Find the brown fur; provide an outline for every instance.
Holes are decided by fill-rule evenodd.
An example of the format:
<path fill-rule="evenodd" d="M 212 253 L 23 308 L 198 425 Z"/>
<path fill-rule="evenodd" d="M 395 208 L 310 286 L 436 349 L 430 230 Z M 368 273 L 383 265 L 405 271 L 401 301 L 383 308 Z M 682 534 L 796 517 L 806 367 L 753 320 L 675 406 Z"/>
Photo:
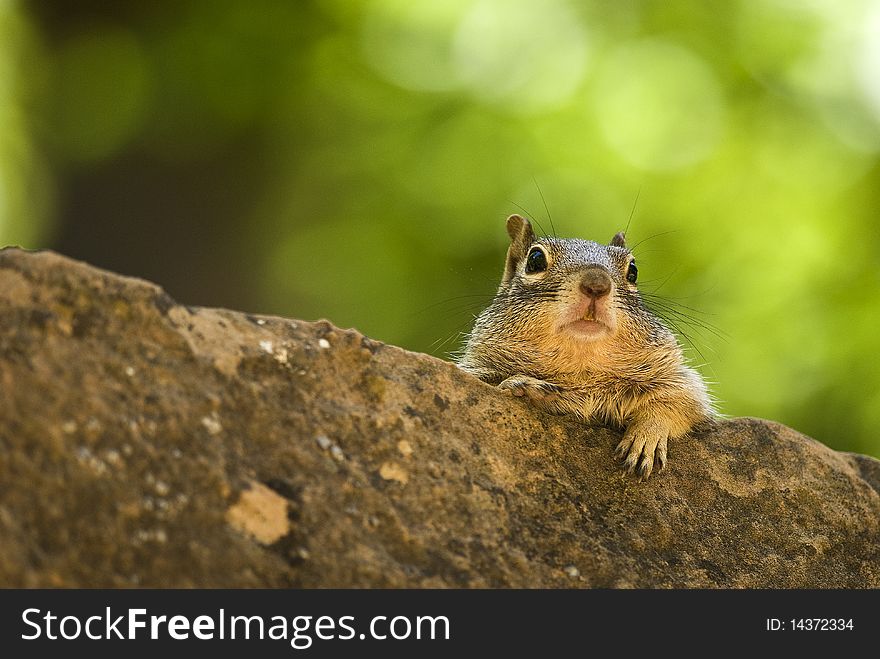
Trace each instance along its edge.
<path fill-rule="evenodd" d="M 478 316 L 458 365 L 476 376 L 557 413 L 573 415 L 626 429 L 616 453 L 625 457 L 624 468 L 647 478 L 657 464 L 661 470 L 666 464 L 668 439 L 680 437 L 713 413 L 707 389 L 698 373 L 686 365 L 681 349 L 671 331 L 643 305 L 635 285 L 625 279 L 632 256 L 621 232 L 606 246 L 587 241 L 536 237 L 528 220 L 516 215 L 508 218 L 507 227 L 511 240 L 501 284 L 492 303 Z M 587 272 L 610 276 L 611 292 L 597 301 L 597 312 L 606 327 L 603 335 L 587 339 L 559 327 L 562 322 L 590 297 L 581 291 Z M 531 249 L 538 246 L 548 255 L 549 266 L 544 272 L 527 273 L 524 265 Z"/>

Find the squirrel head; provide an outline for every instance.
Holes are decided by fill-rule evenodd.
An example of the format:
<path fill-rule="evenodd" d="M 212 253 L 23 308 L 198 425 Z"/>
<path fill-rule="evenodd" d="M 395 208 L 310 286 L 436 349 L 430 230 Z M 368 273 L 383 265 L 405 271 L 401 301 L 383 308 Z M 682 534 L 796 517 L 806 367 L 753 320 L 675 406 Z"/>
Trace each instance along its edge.
<path fill-rule="evenodd" d="M 529 312 L 530 318 L 522 319 L 523 329 L 528 326 L 528 335 L 550 333 L 568 343 L 597 343 L 621 334 L 632 335 L 649 324 L 651 319 L 642 305 L 636 285 L 638 272 L 633 255 L 626 246 L 624 232 L 618 232 L 607 246 L 585 240 L 537 237 L 528 219 L 512 214 L 507 220 L 507 231 L 511 241 L 508 250 L 499 294 L 508 297 L 511 304 Z"/>

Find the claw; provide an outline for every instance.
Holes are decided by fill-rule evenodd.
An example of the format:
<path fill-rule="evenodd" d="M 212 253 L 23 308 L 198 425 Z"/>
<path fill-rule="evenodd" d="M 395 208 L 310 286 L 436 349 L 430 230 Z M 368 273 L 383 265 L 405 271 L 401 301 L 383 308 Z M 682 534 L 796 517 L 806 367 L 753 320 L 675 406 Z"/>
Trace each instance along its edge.
<path fill-rule="evenodd" d="M 640 481 L 645 481 L 649 479 L 652 473 L 662 471 L 665 467 L 667 460 L 667 448 L 668 434 L 665 434 L 662 428 L 658 434 L 657 429 L 643 426 L 630 426 L 615 450 L 615 455 L 624 459 L 623 469 L 627 472 L 638 476 Z"/>
<path fill-rule="evenodd" d="M 656 456 L 659 467 L 658 471 L 662 471 L 666 467 L 667 459 L 667 439 L 663 438 L 658 444 L 656 452 Z"/>

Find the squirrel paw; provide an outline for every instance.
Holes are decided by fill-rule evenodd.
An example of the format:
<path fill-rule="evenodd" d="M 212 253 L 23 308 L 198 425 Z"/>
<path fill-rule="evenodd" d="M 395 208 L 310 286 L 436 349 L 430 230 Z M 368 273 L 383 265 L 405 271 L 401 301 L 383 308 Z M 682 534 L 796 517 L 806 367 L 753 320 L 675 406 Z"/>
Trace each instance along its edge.
<path fill-rule="evenodd" d="M 562 388 L 552 383 L 527 376 L 510 376 L 499 384 L 498 388 L 509 392 L 516 397 L 526 396 L 535 403 L 552 409 L 554 407 L 552 402 L 562 390 Z"/>
<path fill-rule="evenodd" d="M 650 477 L 656 463 L 660 472 L 665 468 L 667 460 L 668 431 L 664 428 L 645 426 L 638 427 L 630 426 L 627 430 L 622 441 L 618 445 L 614 454 L 621 458 L 625 458 L 623 466 L 628 473 L 637 473 L 644 481 Z"/>

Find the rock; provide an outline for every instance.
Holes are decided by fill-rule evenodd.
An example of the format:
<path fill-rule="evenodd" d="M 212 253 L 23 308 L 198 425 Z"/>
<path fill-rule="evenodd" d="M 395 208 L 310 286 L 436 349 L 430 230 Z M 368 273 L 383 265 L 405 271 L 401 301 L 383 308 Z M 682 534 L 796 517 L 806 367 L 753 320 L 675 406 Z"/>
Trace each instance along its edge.
<path fill-rule="evenodd" d="M 49 252 L 0 251 L 0 585 L 34 587 L 751 587 L 880 588 L 880 461 L 839 452 L 776 423 L 747 418 L 726 420 L 672 444 L 668 469 L 644 483 L 622 474 L 612 456 L 620 433 L 545 414 L 429 356 L 412 353 L 330 325 L 178 305 L 155 285 L 98 270 Z"/>

